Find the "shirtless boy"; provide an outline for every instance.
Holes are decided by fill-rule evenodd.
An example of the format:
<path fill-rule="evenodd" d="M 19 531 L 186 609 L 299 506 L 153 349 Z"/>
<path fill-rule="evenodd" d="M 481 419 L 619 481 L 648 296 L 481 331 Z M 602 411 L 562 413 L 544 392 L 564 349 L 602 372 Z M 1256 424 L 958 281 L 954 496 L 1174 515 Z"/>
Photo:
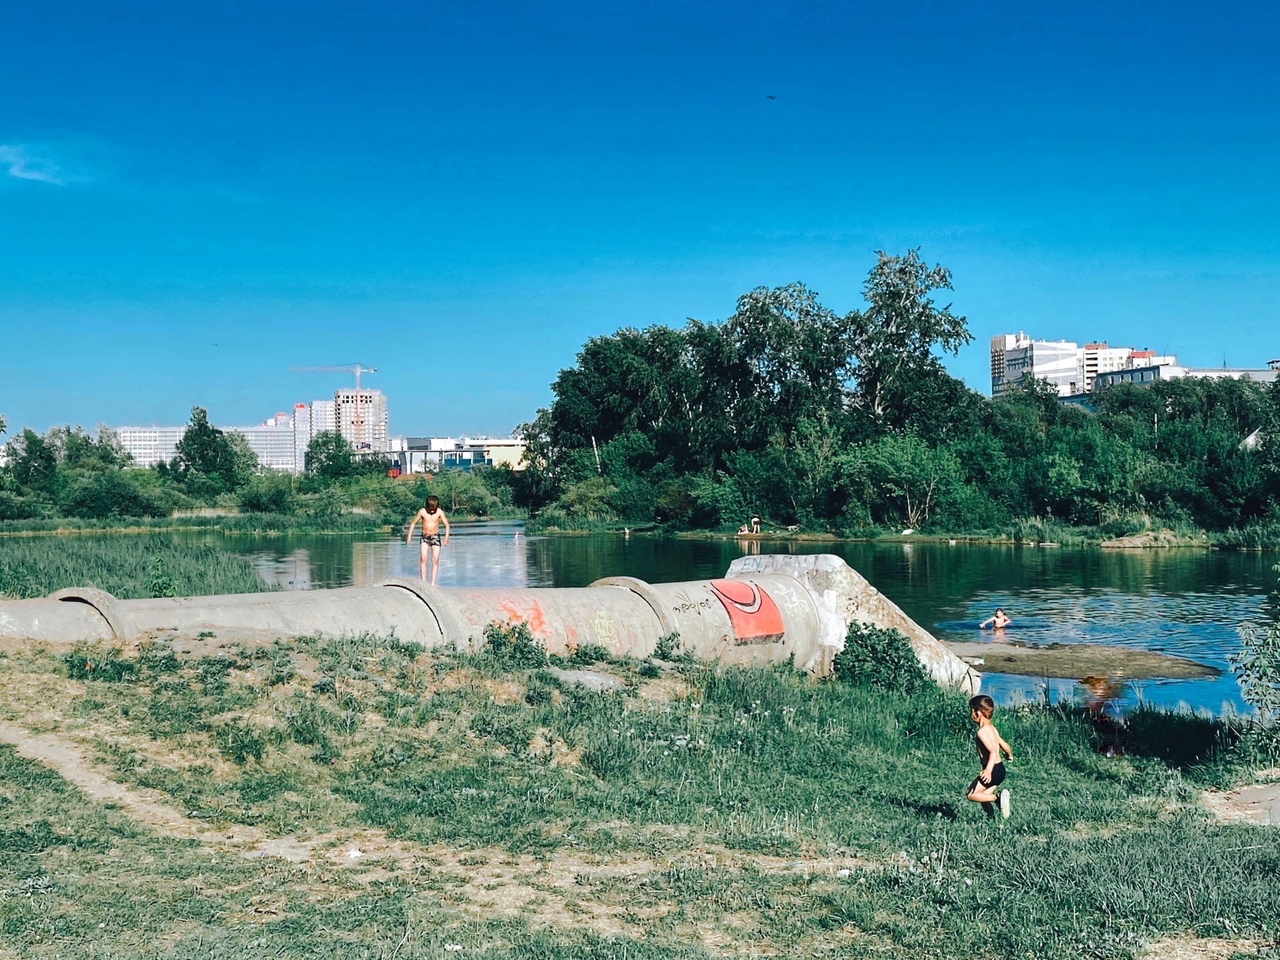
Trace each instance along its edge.
<path fill-rule="evenodd" d="M 982 769 L 967 789 L 967 799 L 981 804 L 990 812 L 998 812 L 1004 819 L 1010 816 L 1009 790 L 997 790 L 1005 778 L 1004 757 L 1013 760 L 1012 749 L 1000 735 L 993 723 L 994 703 L 989 696 L 979 695 L 971 698 L 969 703 L 971 720 L 978 725 L 976 736 L 976 745 Z"/>
<path fill-rule="evenodd" d="M 450 529 L 449 521 L 439 506 L 439 497 L 432 495 L 426 498 L 425 508 L 420 509 L 411 521 L 406 538 L 406 543 L 411 544 L 414 527 L 420 523 L 420 575 L 423 580 L 427 579 L 426 568 L 429 549 L 431 556 L 431 584 L 435 585 L 438 574 L 440 551 L 442 545 L 448 545 Z M 444 527 L 443 540 L 438 529 L 442 522 Z"/>
<path fill-rule="evenodd" d="M 990 628 L 997 631 L 1001 631 L 1013 621 L 1005 613 L 1002 608 L 996 608 L 994 615 L 980 623 L 979 628 L 984 629 Z"/>

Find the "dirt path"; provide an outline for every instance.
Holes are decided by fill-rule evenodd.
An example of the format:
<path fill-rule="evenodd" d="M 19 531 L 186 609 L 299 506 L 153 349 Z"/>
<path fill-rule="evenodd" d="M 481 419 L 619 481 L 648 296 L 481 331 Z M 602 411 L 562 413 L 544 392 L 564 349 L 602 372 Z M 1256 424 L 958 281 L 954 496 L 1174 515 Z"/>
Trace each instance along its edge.
<path fill-rule="evenodd" d="M 81 747 L 73 742 L 53 734 L 33 734 L 15 724 L 0 721 L 0 741 L 12 745 L 19 756 L 45 764 L 93 799 L 117 806 L 132 819 L 146 826 L 158 835 L 196 841 L 221 848 L 236 847 L 243 856 L 274 856 L 297 862 L 309 859 L 310 851 L 295 840 L 269 838 L 253 828 L 239 825 L 225 831 L 191 819 L 164 802 L 164 794 L 119 783 L 98 772 Z"/>
<path fill-rule="evenodd" d="M 1228 792 L 1206 791 L 1201 796 L 1201 803 L 1221 820 L 1232 822 L 1250 822 L 1280 826 L 1280 780 L 1274 780 L 1270 782 L 1250 784 Z M 1266 772 L 1272 774 L 1280 774 L 1278 770 Z"/>

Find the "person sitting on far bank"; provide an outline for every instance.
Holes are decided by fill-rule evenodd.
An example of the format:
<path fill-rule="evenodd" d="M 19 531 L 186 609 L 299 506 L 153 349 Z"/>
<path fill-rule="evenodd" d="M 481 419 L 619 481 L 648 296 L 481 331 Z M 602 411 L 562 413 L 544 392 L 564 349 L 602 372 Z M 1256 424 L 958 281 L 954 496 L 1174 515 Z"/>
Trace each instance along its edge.
<path fill-rule="evenodd" d="M 1005 614 L 1002 608 L 996 608 L 993 616 L 981 622 L 979 626 L 980 629 L 986 629 L 990 628 L 997 631 L 1003 629 L 1013 621 Z"/>
<path fill-rule="evenodd" d="M 736 530 L 737 535 L 747 535 L 750 531 L 748 525 L 744 523 L 744 524 L 739 527 L 737 531 Z"/>

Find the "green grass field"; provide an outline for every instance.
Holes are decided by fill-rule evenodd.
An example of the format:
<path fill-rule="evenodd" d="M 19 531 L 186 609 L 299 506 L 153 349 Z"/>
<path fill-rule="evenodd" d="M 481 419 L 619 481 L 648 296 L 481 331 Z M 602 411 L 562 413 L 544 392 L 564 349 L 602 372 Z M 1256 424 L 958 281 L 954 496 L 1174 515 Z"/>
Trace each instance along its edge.
<path fill-rule="evenodd" d="M 1091 749 L 1092 730 L 1080 711 L 1036 708 L 996 714 L 1018 757 L 1010 776 L 1014 813 L 1009 822 L 991 821 L 962 794 L 977 769 L 964 699 L 934 690 L 906 699 L 777 670 L 609 664 L 624 689 L 591 694 L 541 669 L 511 671 L 488 657 L 428 654 L 383 638 L 283 641 L 270 648 L 210 647 L 197 654 L 146 645 L 117 670 L 107 651 L 82 649 L 64 659 L 34 648 L 0 657 L 0 732 L 15 743 L 0 754 L 0 957 L 294 957 L 681 958 L 766 956 L 1079 958 L 1137 956 L 1148 948 L 1224 941 L 1244 957 L 1273 942 L 1280 925 L 1280 848 L 1273 828 L 1219 823 L 1196 801 L 1199 790 L 1241 774 L 1224 751 L 1223 731 L 1206 721 L 1147 714 L 1137 723 L 1130 757 L 1106 760 Z"/>

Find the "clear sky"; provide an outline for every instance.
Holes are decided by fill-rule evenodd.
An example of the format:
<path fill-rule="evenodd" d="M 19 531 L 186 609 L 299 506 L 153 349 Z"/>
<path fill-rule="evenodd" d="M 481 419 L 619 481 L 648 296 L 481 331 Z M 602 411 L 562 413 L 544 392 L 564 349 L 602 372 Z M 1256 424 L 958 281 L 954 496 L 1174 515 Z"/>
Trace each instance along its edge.
<path fill-rule="evenodd" d="M 986 393 L 988 338 L 999 331 L 1154 348 L 1195 366 L 1258 366 L 1280 354 L 1280 64 L 1276 5 L 905 2 L 882 3 L 468 2 L 15 2 L 0 5 L 0 405 L 11 426 L 180 423 L 200 404 L 219 425 L 249 424 L 350 383 L 344 375 L 289 373 L 290 366 L 360 364 L 379 367 L 365 382 L 388 393 L 393 434 L 506 433 L 550 401 L 549 383 L 588 337 L 631 326 L 723 319 L 748 288 L 802 280 L 839 312 L 856 306 L 876 248 L 900 253 L 913 246 L 954 271 L 954 308 L 967 315 L 975 340 L 948 367 Z"/>

